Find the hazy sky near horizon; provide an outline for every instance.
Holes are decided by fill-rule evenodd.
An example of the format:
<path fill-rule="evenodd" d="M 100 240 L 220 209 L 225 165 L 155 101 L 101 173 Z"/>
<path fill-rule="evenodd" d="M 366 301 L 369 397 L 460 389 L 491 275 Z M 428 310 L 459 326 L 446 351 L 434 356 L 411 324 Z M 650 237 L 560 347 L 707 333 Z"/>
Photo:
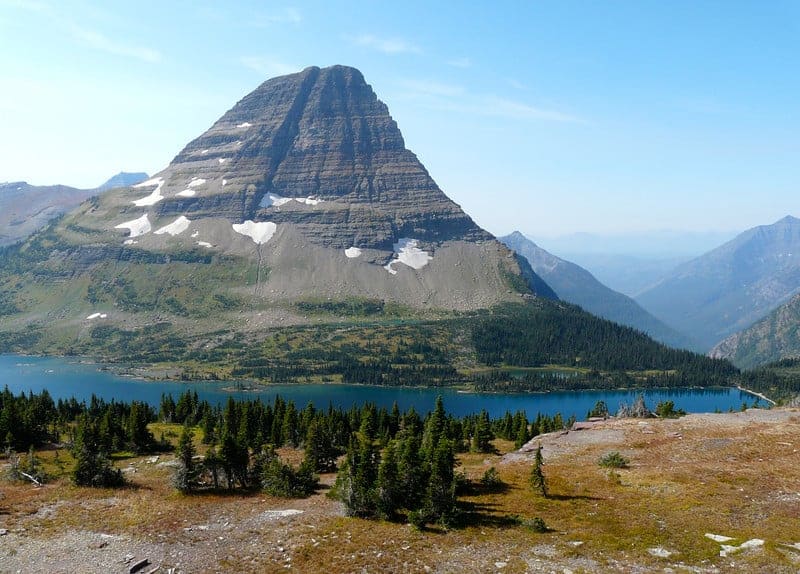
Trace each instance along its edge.
<path fill-rule="evenodd" d="M 517 229 L 538 237 L 584 232 L 611 234 L 657 230 L 700 231 L 740 230 L 800 212 L 800 1 L 575 1 L 461 2 L 450 8 L 432 2 L 269 2 L 0 0 L 0 123 L 0 180 L 93 187 L 120 170 L 158 172 L 192 139 L 265 79 L 315 65 L 345 64 L 358 67 L 397 120 L 408 147 L 418 155 L 442 189 L 484 227 L 498 235 Z"/>

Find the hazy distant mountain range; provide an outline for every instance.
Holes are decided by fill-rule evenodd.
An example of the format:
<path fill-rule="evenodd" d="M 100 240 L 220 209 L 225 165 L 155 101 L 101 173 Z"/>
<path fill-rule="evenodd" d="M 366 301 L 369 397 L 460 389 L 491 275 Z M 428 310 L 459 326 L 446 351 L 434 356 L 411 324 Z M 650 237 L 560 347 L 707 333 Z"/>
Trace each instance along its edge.
<path fill-rule="evenodd" d="M 538 245 L 552 253 L 562 256 L 575 254 L 620 255 L 652 259 L 666 259 L 694 257 L 713 249 L 736 236 L 738 231 L 697 231 L 657 230 L 648 232 L 610 233 L 606 234 L 581 232 L 555 237 L 538 237 L 536 233 L 527 233 Z"/>
<path fill-rule="evenodd" d="M 686 256 L 676 257 L 591 253 L 559 253 L 558 256 L 579 265 L 588 271 L 602 283 L 614 290 L 633 298 L 654 285 L 669 274 L 677 266 L 691 259 Z"/>
<path fill-rule="evenodd" d="M 590 272 L 575 264 L 555 256 L 542 248 L 519 232 L 515 232 L 499 239 L 528 260 L 535 272 L 551 286 L 559 298 L 578 305 L 594 314 L 621 324 L 633 327 L 670 346 L 687 348 L 693 346 L 688 337 L 680 334 L 657 319 L 646 311 L 630 297 L 609 288 L 597 280 Z"/>
<path fill-rule="evenodd" d="M 773 224 L 756 227 L 744 232 L 725 244 L 701 256 L 679 266 L 668 276 L 636 298 L 637 302 L 668 325 L 697 339 L 706 350 L 732 334 L 748 327 L 788 300 L 800 290 L 800 220 L 788 216 Z"/>
<path fill-rule="evenodd" d="M 101 192 L 116 188 L 131 186 L 139 183 L 145 180 L 149 177 L 147 173 L 141 172 L 120 172 L 96 188 L 94 191 Z"/>
<path fill-rule="evenodd" d="M 135 184 L 147 178 L 147 174 L 122 172 L 114 176 L 97 188 L 89 189 L 80 189 L 64 185 L 36 186 L 23 182 L 0 183 L 0 246 L 16 243 L 43 227 L 51 220 L 75 207 L 88 198 L 111 188 Z"/>

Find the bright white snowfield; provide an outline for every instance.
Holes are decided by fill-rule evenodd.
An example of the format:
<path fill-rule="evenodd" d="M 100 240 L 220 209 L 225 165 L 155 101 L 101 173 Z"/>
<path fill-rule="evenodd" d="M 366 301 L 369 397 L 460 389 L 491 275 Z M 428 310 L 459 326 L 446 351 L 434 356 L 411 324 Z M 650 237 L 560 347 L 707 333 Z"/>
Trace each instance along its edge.
<path fill-rule="evenodd" d="M 292 198 L 287 198 L 280 196 L 276 194 L 269 193 L 263 197 L 259 205 L 262 207 L 281 206 L 292 201 Z"/>
<path fill-rule="evenodd" d="M 184 216 L 179 216 L 176 220 L 154 232 L 157 236 L 166 233 L 172 236 L 177 236 L 188 228 L 191 223 L 189 219 Z"/>
<path fill-rule="evenodd" d="M 192 197 L 196 195 L 196 193 L 194 189 L 187 189 L 177 193 L 176 195 L 182 197 Z"/>
<path fill-rule="evenodd" d="M 240 128 L 248 128 L 252 126 L 253 125 L 248 122 L 244 122 L 239 124 L 235 127 Z"/>
<path fill-rule="evenodd" d="M 277 225 L 272 222 L 253 222 L 252 220 L 248 220 L 241 224 L 233 224 L 232 226 L 234 231 L 238 233 L 249 237 L 257 244 L 263 244 L 269 241 L 272 237 L 277 229 Z"/>
<path fill-rule="evenodd" d="M 116 226 L 115 229 L 129 229 L 130 231 L 129 237 L 131 238 L 140 236 L 147 233 L 152 229 L 147 214 L 145 214 L 136 219 L 122 223 Z"/>
<path fill-rule="evenodd" d="M 139 183 L 132 186 L 134 188 L 138 188 L 149 187 L 154 185 L 158 185 L 163 182 L 163 178 L 159 177 L 155 177 Z"/>
<path fill-rule="evenodd" d="M 423 250 L 418 247 L 418 240 L 410 238 L 401 238 L 393 247 L 396 254 L 397 252 L 397 258 L 389 262 L 384 268 L 391 274 L 395 274 L 398 272 L 392 267 L 396 263 L 402 263 L 414 269 L 420 269 L 429 263 L 432 257 L 429 253 Z"/>
<path fill-rule="evenodd" d="M 260 207 L 279 207 L 293 201 L 295 201 L 302 204 L 314 206 L 325 201 L 320 199 L 316 199 L 311 197 L 301 198 L 289 198 L 280 196 L 276 194 L 269 193 L 263 197 L 260 203 Z"/>
<path fill-rule="evenodd" d="M 161 194 L 161 190 L 164 184 L 163 178 L 158 177 L 156 178 L 152 178 L 139 184 L 132 186 L 135 188 L 149 187 L 154 185 L 156 186 L 149 196 L 147 196 L 138 200 L 134 200 L 132 203 L 138 207 L 151 206 L 165 198 Z"/>
<path fill-rule="evenodd" d="M 93 320 L 98 318 L 103 319 L 107 318 L 107 314 L 105 313 L 95 312 L 86 317 L 86 320 Z"/>
<path fill-rule="evenodd" d="M 316 205 L 323 202 L 325 200 L 310 198 L 312 197 L 309 197 L 305 198 L 292 198 L 296 201 L 303 204 L 310 205 Z"/>
<path fill-rule="evenodd" d="M 345 253 L 346 257 L 351 258 L 355 258 L 359 257 L 362 253 L 362 249 L 355 247 L 352 247 L 345 249 Z"/>
<path fill-rule="evenodd" d="M 206 183 L 206 180 L 202 178 L 193 178 L 187 185 L 188 188 L 193 188 L 202 185 Z"/>

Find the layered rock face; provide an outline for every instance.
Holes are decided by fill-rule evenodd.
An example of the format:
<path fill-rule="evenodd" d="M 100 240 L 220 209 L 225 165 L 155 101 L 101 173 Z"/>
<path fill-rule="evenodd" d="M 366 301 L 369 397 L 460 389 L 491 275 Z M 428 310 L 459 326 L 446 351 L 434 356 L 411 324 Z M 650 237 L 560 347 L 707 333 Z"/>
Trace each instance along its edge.
<path fill-rule="evenodd" d="M 395 121 L 357 69 L 338 66 L 307 69 L 302 72 L 269 80 L 241 100 L 202 135 L 189 143 L 165 169 L 137 185 L 111 190 L 81 205 L 52 231 L 59 248 L 48 263 L 48 273 L 61 276 L 88 275 L 92 293 L 115 293 L 116 285 L 125 283 L 93 271 L 104 259 L 117 262 L 114 273 L 135 277 L 147 265 L 168 266 L 180 261 L 204 266 L 203 275 L 215 279 L 209 289 L 245 302 L 247 309 L 272 309 L 291 301 L 361 297 L 396 302 L 410 307 L 466 310 L 484 308 L 503 301 L 518 301 L 526 293 L 556 298 L 547 285 L 509 250 L 481 228 L 441 191 L 415 155 L 407 149 Z M 197 275 L 191 269 L 170 279 L 178 303 L 181 286 Z M 225 279 L 217 270 L 227 265 Z M 238 272 L 244 284 L 231 279 Z M 130 302 L 127 307 L 146 308 Z"/>
<path fill-rule="evenodd" d="M 445 240 L 486 240 L 491 238 L 440 190 L 418 159 L 405 145 L 396 123 L 358 70 L 340 65 L 329 68 L 308 68 L 299 73 L 269 80 L 239 102 L 202 135 L 189 143 L 159 176 L 164 182 L 161 193 L 165 198 L 153 207 L 159 216 L 225 217 L 233 221 L 268 219 L 277 223 L 292 223 L 313 242 L 326 247 L 348 248 L 352 246 L 390 251 L 400 237 L 413 237 L 430 248 Z M 184 193 L 192 179 L 204 182 Z"/>

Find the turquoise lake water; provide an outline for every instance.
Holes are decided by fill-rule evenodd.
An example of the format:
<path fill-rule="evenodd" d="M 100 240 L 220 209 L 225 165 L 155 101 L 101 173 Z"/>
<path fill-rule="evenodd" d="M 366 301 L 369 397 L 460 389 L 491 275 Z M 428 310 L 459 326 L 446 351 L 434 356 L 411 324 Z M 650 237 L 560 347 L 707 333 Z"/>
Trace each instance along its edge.
<path fill-rule="evenodd" d="M 565 419 L 573 415 L 582 420 L 598 400 L 604 400 L 613 412 L 622 402 L 631 403 L 641 391 L 574 391 L 537 394 L 499 394 L 465 393 L 450 389 L 410 389 L 352 385 L 316 384 L 276 385 L 260 387 L 258 391 L 226 391 L 225 387 L 233 387 L 235 383 L 147 381 L 116 375 L 98 365 L 83 364 L 62 358 L 0 355 L 0 386 L 7 386 L 15 393 L 47 389 L 54 399 L 75 397 L 79 400 L 87 400 L 94 394 L 107 400 L 129 401 L 133 400 L 146 401 L 158 407 L 162 393 L 171 393 L 175 398 L 187 389 L 197 390 L 199 396 L 213 404 L 224 402 L 230 396 L 240 399 L 261 399 L 271 402 L 277 394 L 301 408 L 309 402 L 322 409 L 330 404 L 345 408 L 368 401 L 388 408 L 396 401 L 402 411 L 413 405 L 418 412 L 425 413 L 432 409 L 437 395 L 442 395 L 447 411 L 460 416 L 486 409 L 492 417 L 500 416 L 506 411 L 525 410 L 531 419 L 538 413 L 553 415 L 560 412 Z M 664 389 L 643 391 L 647 405 L 652 409 L 660 400 L 671 400 L 686 412 L 705 412 L 738 410 L 744 401 L 751 406 L 757 401 L 756 397 L 735 389 Z"/>

